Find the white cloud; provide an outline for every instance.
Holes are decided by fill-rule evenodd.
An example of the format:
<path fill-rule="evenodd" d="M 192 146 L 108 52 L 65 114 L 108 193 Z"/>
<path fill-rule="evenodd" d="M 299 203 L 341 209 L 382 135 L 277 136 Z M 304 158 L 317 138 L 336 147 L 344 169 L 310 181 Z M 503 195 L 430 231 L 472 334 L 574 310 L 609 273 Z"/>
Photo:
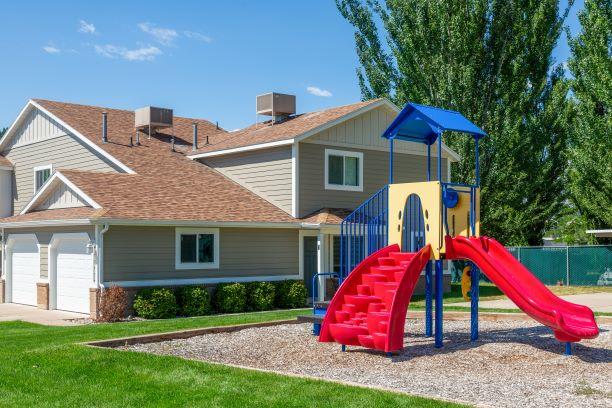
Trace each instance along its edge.
<path fill-rule="evenodd" d="M 310 94 L 321 97 L 332 97 L 333 95 L 329 90 L 325 90 L 315 86 L 309 86 L 308 85 L 307 90 Z"/>
<path fill-rule="evenodd" d="M 212 38 L 203 34 L 197 32 L 189 31 L 183 31 L 183 35 L 187 38 L 200 41 L 207 43 L 211 43 L 213 40 Z"/>
<path fill-rule="evenodd" d="M 84 20 L 80 20 L 79 23 L 79 27 L 78 31 L 82 33 L 90 34 L 94 34 L 96 33 L 96 29 L 93 23 L 89 23 Z"/>
<path fill-rule="evenodd" d="M 134 49 L 108 44 L 109 45 L 95 45 L 94 48 L 97 53 L 108 58 L 116 58 L 118 57 L 130 61 L 153 61 L 157 56 L 162 54 L 162 52 L 159 48 L 150 45 Z"/>
<path fill-rule="evenodd" d="M 172 45 L 174 41 L 179 35 L 176 30 L 168 28 L 155 27 L 152 23 L 139 23 L 138 26 L 140 30 L 154 37 L 156 41 L 163 45 L 168 46 Z"/>
<path fill-rule="evenodd" d="M 52 54 L 57 54 L 61 52 L 62 51 L 58 48 L 50 45 L 48 45 L 41 48 L 47 53 Z"/>

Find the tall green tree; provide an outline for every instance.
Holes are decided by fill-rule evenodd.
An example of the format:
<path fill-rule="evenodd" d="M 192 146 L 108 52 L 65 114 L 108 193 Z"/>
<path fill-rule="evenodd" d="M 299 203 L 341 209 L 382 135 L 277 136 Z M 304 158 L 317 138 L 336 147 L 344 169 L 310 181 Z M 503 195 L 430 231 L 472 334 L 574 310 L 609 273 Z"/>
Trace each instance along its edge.
<path fill-rule="evenodd" d="M 458 110 L 490 134 L 481 144 L 482 232 L 493 236 L 507 244 L 539 244 L 550 221 L 561 209 L 563 200 L 563 177 L 565 172 L 566 130 L 571 111 L 567 109 L 568 84 L 564 79 L 562 66 L 555 66 L 551 55 L 561 33 L 572 0 L 567 9 L 561 11 L 557 0 L 366 0 L 336 0 L 339 11 L 355 29 L 356 50 L 360 63 L 357 75 L 363 98 L 387 97 L 399 105 L 411 101 Z M 473 141 L 464 135 L 450 135 L 445 141 L 462 156 L 462 161 L 453 167 L 453 179 L 457 181 L 473 180 Z"/>
<path fill-rule="evenodd" d="M 612 53 L 612 6 L 610 0 L 587 0 L 578 17 L 582 27 L 580 34 L 575 38 L 570 39 L 571 57 L 567 63 L 573 76 L 571 87 L 576 107 L 576 115 L 571 127 L 569 184 L 571 198 L 589 228 L 612 228 Z"/>

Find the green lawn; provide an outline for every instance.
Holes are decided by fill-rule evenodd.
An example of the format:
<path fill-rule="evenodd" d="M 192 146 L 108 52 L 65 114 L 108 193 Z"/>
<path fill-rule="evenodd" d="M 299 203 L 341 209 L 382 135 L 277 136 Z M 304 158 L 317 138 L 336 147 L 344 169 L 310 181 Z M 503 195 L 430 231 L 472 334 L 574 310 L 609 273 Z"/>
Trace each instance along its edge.
<path fill-rule="evenodd" d="M 239 407 L 292 407 L 315 406 L 344 407 L 455 407 L 459 405 L 439 401 L 321 381 L 302 379 L 186 360 L 172 357 L 89 347 L 75 343 L 166 331 L 285 319 L 304 313 L 303 311 L 280 311 L 224 316 L 65 327 L 49 327 L 21 322 L 0 322 L 0 406 L 14 407 L 25 406 L 58 406 L 81 407 L 106 406 L 126 407 L 173 406 Z"/>

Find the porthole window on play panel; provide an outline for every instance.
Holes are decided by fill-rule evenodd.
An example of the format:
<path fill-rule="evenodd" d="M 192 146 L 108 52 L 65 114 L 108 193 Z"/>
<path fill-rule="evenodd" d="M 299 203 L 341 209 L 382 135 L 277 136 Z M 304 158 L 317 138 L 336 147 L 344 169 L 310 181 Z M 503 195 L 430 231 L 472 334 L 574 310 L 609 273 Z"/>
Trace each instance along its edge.
<path fill-rule="evenodd" d="M 218 229 L 208 229 L 185 228 L 176 230 L 176 269 L 197 269 L 218 268 L 219 262 L 219 233 Z"/>
<path fill-rule="evenodd" d="M 335 149 L 325 149 L 325 188 L 329 190 L 363 191 L 363 153 L 359 152 L 334 150 Z"/>

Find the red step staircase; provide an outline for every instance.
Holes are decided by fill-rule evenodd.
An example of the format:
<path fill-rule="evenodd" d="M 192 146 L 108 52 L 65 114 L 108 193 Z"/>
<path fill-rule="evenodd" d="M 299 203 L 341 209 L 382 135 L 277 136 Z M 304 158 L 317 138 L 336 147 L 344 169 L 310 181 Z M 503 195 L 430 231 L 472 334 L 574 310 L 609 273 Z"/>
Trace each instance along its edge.
<path fill-rule="evenodd" d="M 401 253 L 398 245 L 394 244 L 377 251 L 362 261 L 345 279 L 330 303 L 322 325 L 319 342 L 335 342 L 345 345 L 361 346 L 386 352 L 393 352 L 403 348 L 405 318 L 412 293 L 422 271 L 431 257 L 431 247 L 428 245 L 416 253 Z"/>

